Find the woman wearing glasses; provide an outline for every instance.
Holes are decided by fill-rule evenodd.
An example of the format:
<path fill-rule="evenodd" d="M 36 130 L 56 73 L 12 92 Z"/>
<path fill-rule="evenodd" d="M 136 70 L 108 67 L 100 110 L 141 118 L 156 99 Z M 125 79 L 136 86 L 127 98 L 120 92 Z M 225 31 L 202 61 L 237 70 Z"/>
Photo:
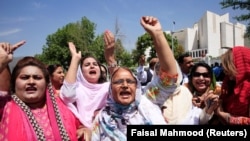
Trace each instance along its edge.
<path fill-rule="evenodd" d="M 110 82 L 111 82 L 108 95 L 107 103 L 105 107 L 98 113 L 95 119 L 94 124 L 92 131 L 92 141 L 112 140 L 113 141 L 126 141 L 127 129 L 127 125 L 139 124 L 140 125 L 166 124 L 160 109 L 157 105 L 153 104 L 145 95 L 142 95 L 140 81 L 138 81 L 132 71 L 124 67 L 119 67 L 114 70 L 111 76 Z M 149 16 L 145 16 L 140 19 L 140 22 L 143 28 L 150 34 L 153 39 L 156 51 L 159 58 L 160 63 L 162 64 L 158 75 L 152 79 L 158 79 L 163 88 L 165 84 L 169 83 L 165 81 L 166 71 L 170 75 L 171 79 L 176 80 L 177 76 L 177 71 L 176 67 L 170 67 L 176 65 L 174 57 L 162 31 L 160 23 L 157 18 Z M 169 89 L 166 86 L 165 89 Z"/>

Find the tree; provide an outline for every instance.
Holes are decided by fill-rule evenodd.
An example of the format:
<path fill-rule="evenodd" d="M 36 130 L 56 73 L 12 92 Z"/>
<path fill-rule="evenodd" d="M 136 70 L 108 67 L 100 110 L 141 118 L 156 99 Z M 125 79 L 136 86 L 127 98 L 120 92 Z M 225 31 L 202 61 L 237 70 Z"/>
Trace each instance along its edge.
<path fill-rule="evenodd" d="M 154 57 L 158 56 L 157 55 L 155 50 L 154 47 L 153 41 L 151 37 L 148 33 L 146 33 L 139 37 L 138 37 L 136 45 L 136 49 L 132 51 L 133 61 L 134 59 L 134 64 L 138 64 L 138 61 L 141 55 L 144 54 L 145 56 L 145 52 L 149 47 L 149 57 L 147 58 L 147 62 L 148 61 Z M 178 40 L 175 38 L 173 38 L 174 51 L 174 55 L 176 59 L 178 56 L 184 52 L 184 48 L 178 44 Z M 170 34 L 166 34 L 166 32 L 164 32 L 165 37 L 168 42 L 170 46 L 171 49 L 172 47 L 172 36 Z"/>
<path fill-rule="evenodd" d="M 153 42 L 151 36 L 147 33 L 143 34 L 143 35 L 138 37 L 136 44 L 136 49 L 132 51 L 132 53 L 134 57 L 134 64 L 137 64 L 139 59 L 142 54 L 145 54 L 146 49 L 150 48 L 150 57 L 148 59 L 156 56 L 157 55 L 152 53 L 155 52 Z"/>
<path fill-rule="evenodd" d="M 224 8 L 232 7 L 232 9 L 237 10 L 235 9 L 245 10 L 243 9 L 248 10 L 248 13 L 233 17 L 237 20 L 240 21 L 248 21 L 250 18 L 250 11 L 249 13 L 250 7 L 250 0 L 224 0 L 221 2 L 219 3 L 223 6 L 221 7 Z M 248 23 L 246 32 L 245 36 L 249 38 L 250 38 L 250 23 Z"/>
<path fill-rule="evenodd" d="M 131 59 L 131 54 L 126 50 L 124 48 L 120 39 L 117 39 L 116 42 L 116 51 L 115 49 L 116 60 L 118 61 L 119 65 L 127 67 L 129 67 L 133 66 L 133 61 Z"/>
<path fill-rule="evenodd" d="M 86 54 L 91 54 L 97 58 L 100 63 L 105 64 L 106 62 L 104 55 L 104 47 L 103 34 L 95 36 L 95 32 L 96 24 L 90 21 L 84 16 L 81 20 L 75 23 L 70 23 L 63 27 L 59 29 L 53 34 L 47 36 L 46 41 L 46 45 L 43 46 L 42 54 L 40 54 L 34 56 L 48 65 L 51 64 L 61 64 L 66 70 L 68 67 L 71 59 L 71 55 L 68 46 L 68 42 L 71 41 L 76 45 L 76 49 L 82 52 L 83 57 Z M 125 50 L 122 44 L 121 37 L 122 39 L 119 26 L 116 20 L 115 30 L 116 42 L 116 48 L 115 55 L 121 65 L 129 67 L 132 65 L 131 60 L 131 54 Z M 127 61 L 121 61 L 125 59 Z"/>
<path fill-rule="evenodd" d="M 90 21 L 85 17 L 81 19 L 82 20 L 75 23 L 70 23 L 60 29 L 58 29 L 56 33 L 47 36 L 46 41 L 46 45 L 43 46 L 43 50 L 41 54 L 34 56 L 36 57 L 40 60 L 49 65 L 50 64 L 58 63 L 62 65 L 67 69 L 71 58 L 71 55 L 68 48 L 68 42 L 71 41 L 76 45 L 77 50 L 81 51 L 82 53 L 91 52 L 92 50 L 92 44 L 95 40 L 95 36 L 94 31 L 96 27 L 96 25 Z"/>
<path fill-rule="evenodd" d="M 133 66 L 133 61 L 131 59 L 131 54 L 124 48 L 122 43 L 123 39 L 124 37 L 125 39 L 125 35 L 121 32 L 121 27 L 117 18 L 116 17 L 115 26 L 115 30 L 114 34 L 116 42 L 115 54 L 117 62 L 120 64 L 118 65 L 129 67 Z"/>
<path fill-rule="evenodd" d="M 101 35 L 97 35 L 97 36 L 89 48 L 89 52 L 93 52 L 93 53 L 100 63 L 105 64 L 106 62 L 104 55 L 104 47 L 103 34 Z"/>
<path fill-rule="evenodd" d="M 180 57 L 179 56 L 185 52 L 185 50 L 182 45 L 177 44 L 179 45 L 175 47 L 175 52 L 174 50 L 175 54 L 176 55 L 174 55 L 176 59 Z"/>

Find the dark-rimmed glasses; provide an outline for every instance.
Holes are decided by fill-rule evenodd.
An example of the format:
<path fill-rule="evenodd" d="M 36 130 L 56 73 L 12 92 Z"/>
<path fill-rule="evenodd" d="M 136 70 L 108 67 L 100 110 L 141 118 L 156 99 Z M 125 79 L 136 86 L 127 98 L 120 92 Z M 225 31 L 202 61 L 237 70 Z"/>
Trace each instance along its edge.
<path fill-rule="evenodd" d="M 131 79 L 119 79 L 112 82 L 112 84 L 116 85 L 120 85 L 124 84 L 125 80 L 127 84 L 127 85 L 131 85 L 136 84 L 136 81 Z"/>

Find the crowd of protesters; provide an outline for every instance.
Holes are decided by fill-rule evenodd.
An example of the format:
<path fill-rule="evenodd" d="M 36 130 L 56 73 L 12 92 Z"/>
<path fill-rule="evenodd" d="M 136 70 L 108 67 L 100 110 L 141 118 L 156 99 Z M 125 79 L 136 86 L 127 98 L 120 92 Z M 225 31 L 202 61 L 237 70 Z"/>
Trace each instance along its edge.
<path fill-rule="evenodd" d="M 91 141 L 110 140 L 117 141 L 126 140 L 127 130 L 127 125 L 199 125 L 203 124 L 212 125 L 250 125 L 250 49 L 243 46 L 235 46 L 222 55 L 221 60 L 221 67 L 217 62 L 213 68 L 204 62 L 194 63 L 192 57 L 187 54 L 182 55 L 176 60 L 164 35 L 160 21 L 156 17 L 150 16 L 142 16 L 140 20 L 141 27 L 151 36 L 157 56 L 150 61 L 150 66 L 148 70 L 144 70 L 145 58 L 143 54 L 139 61 L 139 65 L 137 75 L 125 66 L 118 66 L 115 56 L 115 41 L 114 34 L 109 31 L 104 31 L 104 54 L 107 66 L 103 65 L 95 58 L 93 54 L 85 54 L 77 50 L 73 42 L 68 42 L 68 46 L 71 54 L 71 62 L 66 74 L 63 67 L 59 64 L 46 65 L 34 57 L 27 56 L 18 61 L 11 73 L 8 64 L 12 61 L 15 50 L 24 45 L 26 41 L 21 41 L 13 45 L 5 42 L 0 42 L 0 140 L 48 140 Z M 222 81 L 220 86 L 216 81 Z"/>

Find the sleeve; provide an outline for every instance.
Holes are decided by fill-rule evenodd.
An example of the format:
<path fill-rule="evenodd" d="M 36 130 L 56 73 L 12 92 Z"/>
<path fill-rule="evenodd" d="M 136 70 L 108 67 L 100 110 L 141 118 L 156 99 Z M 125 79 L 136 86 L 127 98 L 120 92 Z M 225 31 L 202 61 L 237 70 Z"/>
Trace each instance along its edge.
<path fill-rule="evenodd" d="M 147 80 L 147 72 L 145 71 L 143 66 L 139 66 L 137 69 L 137 77 L 141 83 L 145 83 Z"/>
<path fill-rule="evenodd" d="M 161 83 L 162 85 L 167 87 L 168 86 L 175 85 L 177 81 L 178 75 L 179 74 L 171 75 L 170 75 L 165 71 L 161 69 L 160 70 L 159 77 L 161 81 Z"/>
<path fill-rule="evenodd" d="M 208 122 L 212 117 L 214 113 L 214 112 L 211 114 L 206 113 L 205 109 L 204 107 L 201 113 L 199 118 L 200 120 L 199 124 L 204 125 L 202 124 L 207 124 Z"/>
<path fill-rule="evenodd" d="M 77 82 L 73 83 L 69 83 L 65 81 L 64 81 L 60 91 L 60 98 L 66 103 L 73 103 L 75 102 L 77 98 L 76 93 L 77 84 L 78 84 Z"/>
<path fill-rule="evenodd" d="M 250 118 L 248 117 L 240 117 L 230 116 L 228 120 L 229 124 L 234 125 L 250 125 Z"/>
<path fill-rule="evenodd" d="M 174 75 L 170 75 L 164 70 L 160 69 L 158 74 L 157 76 L 155 72 L 152 79 L 148 84 L 145 89 L 145 93 L 147 98 L 152 102 L 157 105 L 162 106 L 163 104 L 170 95 L 174 94 L 174 93 L 177 89 L 179 86 L 177 82 L 177 80 L 178 74 Z"/>

